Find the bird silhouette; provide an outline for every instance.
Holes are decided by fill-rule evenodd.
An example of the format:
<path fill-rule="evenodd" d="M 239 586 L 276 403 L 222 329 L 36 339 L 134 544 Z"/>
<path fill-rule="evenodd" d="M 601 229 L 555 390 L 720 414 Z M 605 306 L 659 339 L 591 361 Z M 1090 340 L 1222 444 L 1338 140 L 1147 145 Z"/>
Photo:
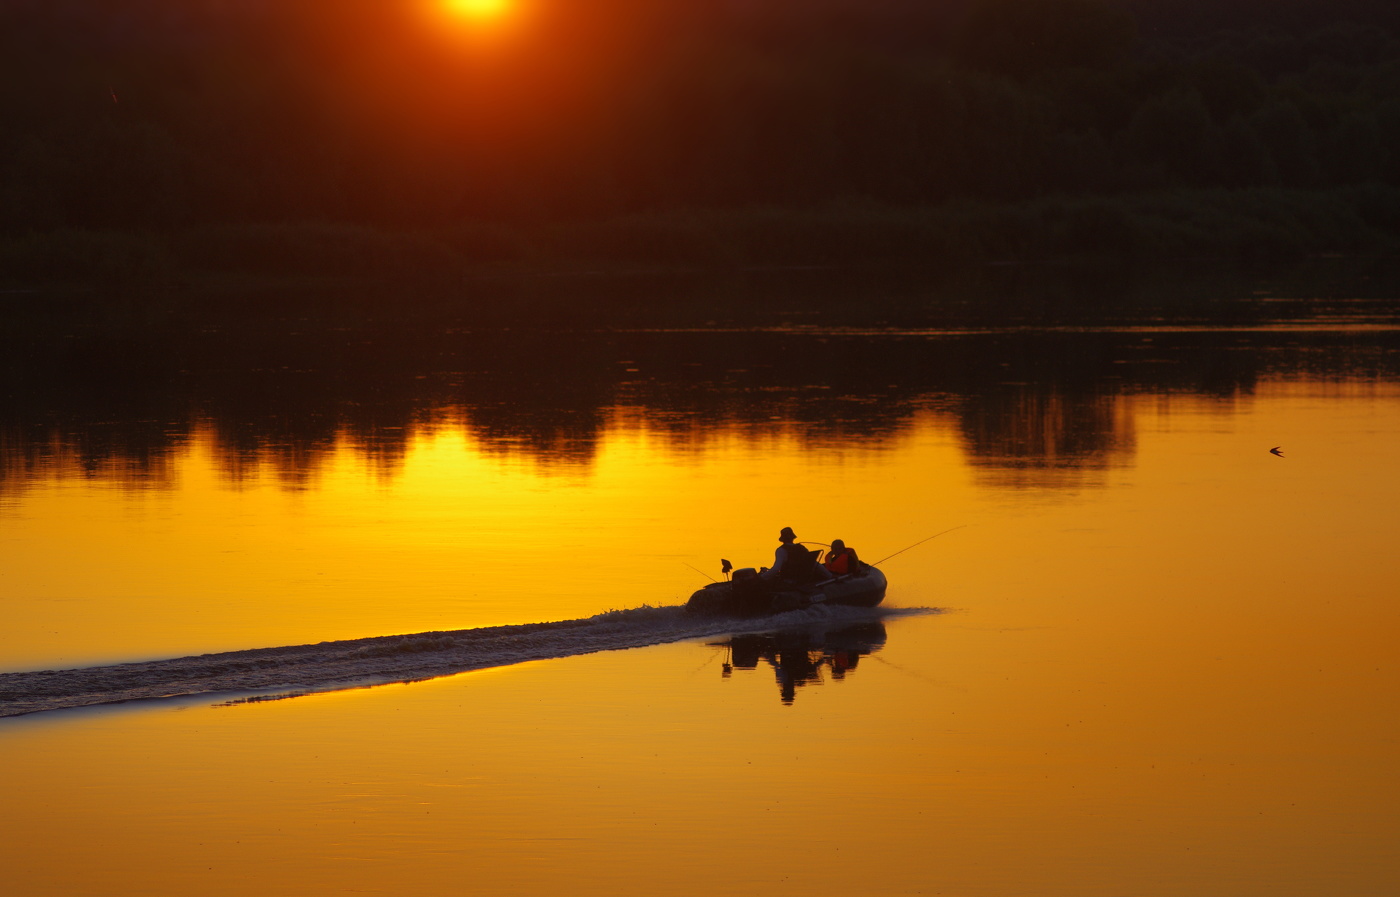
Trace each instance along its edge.
<path fill-rule="evenodd" d="M 1281 458 L 1284 457 L 1281 450 L 1281 446 L 1277 446 L 1270 449 L 1269 451 L 1273 454 Z"/>

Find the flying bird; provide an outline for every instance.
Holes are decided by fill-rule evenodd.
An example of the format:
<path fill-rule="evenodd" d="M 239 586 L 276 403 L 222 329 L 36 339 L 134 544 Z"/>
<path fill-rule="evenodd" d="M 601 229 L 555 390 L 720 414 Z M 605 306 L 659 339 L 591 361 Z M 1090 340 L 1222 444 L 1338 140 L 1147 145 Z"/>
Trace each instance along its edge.
<path fill-rule="evenodd" d="M 1270 449 L 1269 451 L 1273 454 L 1281 458 L 1284 457 L 1281 450 L 1281 446 L 1277 446 Z"/>

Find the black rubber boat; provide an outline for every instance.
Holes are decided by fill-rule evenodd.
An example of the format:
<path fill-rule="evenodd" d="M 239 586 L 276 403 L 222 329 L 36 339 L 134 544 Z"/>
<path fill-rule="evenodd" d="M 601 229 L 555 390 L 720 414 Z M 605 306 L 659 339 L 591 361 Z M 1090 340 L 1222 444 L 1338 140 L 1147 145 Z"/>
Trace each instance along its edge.
<path fill-rule="evenodd" d="M 887 587 L 886 576 L 877 568 L 866 563 L 860 573 L 841 576 L 834 579 L 803 586 L 767 583 L 753 568 L 735 570 L 732 580 L 710 584 L 695 592 L 686 603 L 687 610 L 696 613 L 739 616 L 759 616 L 804 608 L 817 604 L 832 604 L 863 607 L 878 606 L 884 598 Z"/>

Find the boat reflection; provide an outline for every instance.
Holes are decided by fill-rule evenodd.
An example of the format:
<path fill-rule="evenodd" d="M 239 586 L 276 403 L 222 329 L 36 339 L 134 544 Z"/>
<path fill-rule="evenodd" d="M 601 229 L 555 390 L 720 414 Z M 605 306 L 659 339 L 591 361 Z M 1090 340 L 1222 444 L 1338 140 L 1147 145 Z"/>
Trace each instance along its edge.
<path fill-rule="evenodd" d="M 860 659 L 882 648 L 887 638 L 885 626 L 877 621 L 869 621 L 829 630 L 806 628 L 759 634 L 736 635 L 726 641 L 710 644 L 727 649 L 722 668 L 722 678 L 729 679 L 735 670 L 758 670 L 760 663 L 767 664 L 774 672 L 782 703 L 792 705 L 800 686 L 822 684 L 828 674 L 832 680 L 842 680 L 857 670 Z"/>

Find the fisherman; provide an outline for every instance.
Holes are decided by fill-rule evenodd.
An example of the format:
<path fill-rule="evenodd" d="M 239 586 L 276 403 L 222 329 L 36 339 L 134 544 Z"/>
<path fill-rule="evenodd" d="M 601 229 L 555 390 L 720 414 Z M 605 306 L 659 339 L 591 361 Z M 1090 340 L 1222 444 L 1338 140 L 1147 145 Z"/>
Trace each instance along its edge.
<path fill-rule="evenodd" d="M 764 568 L 762 577 L 771 583 L 786 579 L 793 582 L 804 582 L 812 578 L 813 559 L 812 553 L 797 543 L 797 533 L 792 532 L 791 526 L 785 526 L 778 535 L 778 548 L 773 554 L 773 567 Z"/>
<path fill-rule="evenodd" d="M 771 583 L 781 580 L 800 584 L 804 584 L 818 578 L 823 579 L 830 578 L 826 570 L 816 563 L 817 552 L 812 552 L 796 542 L 795 532 L 789 527 L 783 527 L 779 534 L 780 546 L 776 549 L 774 562 L 772 567 L 764 569 L 761 574 L 765 580 Z"/>
<path fill-rule="evenodd" d="M 854 549 L 846 546 L 843 540 L 835 539 L 831 544 L 830 550 L 825 557 L 824 567 L 832 576 L 840 576 L 859 573 L 861 569 L 861 564 Z"/>

